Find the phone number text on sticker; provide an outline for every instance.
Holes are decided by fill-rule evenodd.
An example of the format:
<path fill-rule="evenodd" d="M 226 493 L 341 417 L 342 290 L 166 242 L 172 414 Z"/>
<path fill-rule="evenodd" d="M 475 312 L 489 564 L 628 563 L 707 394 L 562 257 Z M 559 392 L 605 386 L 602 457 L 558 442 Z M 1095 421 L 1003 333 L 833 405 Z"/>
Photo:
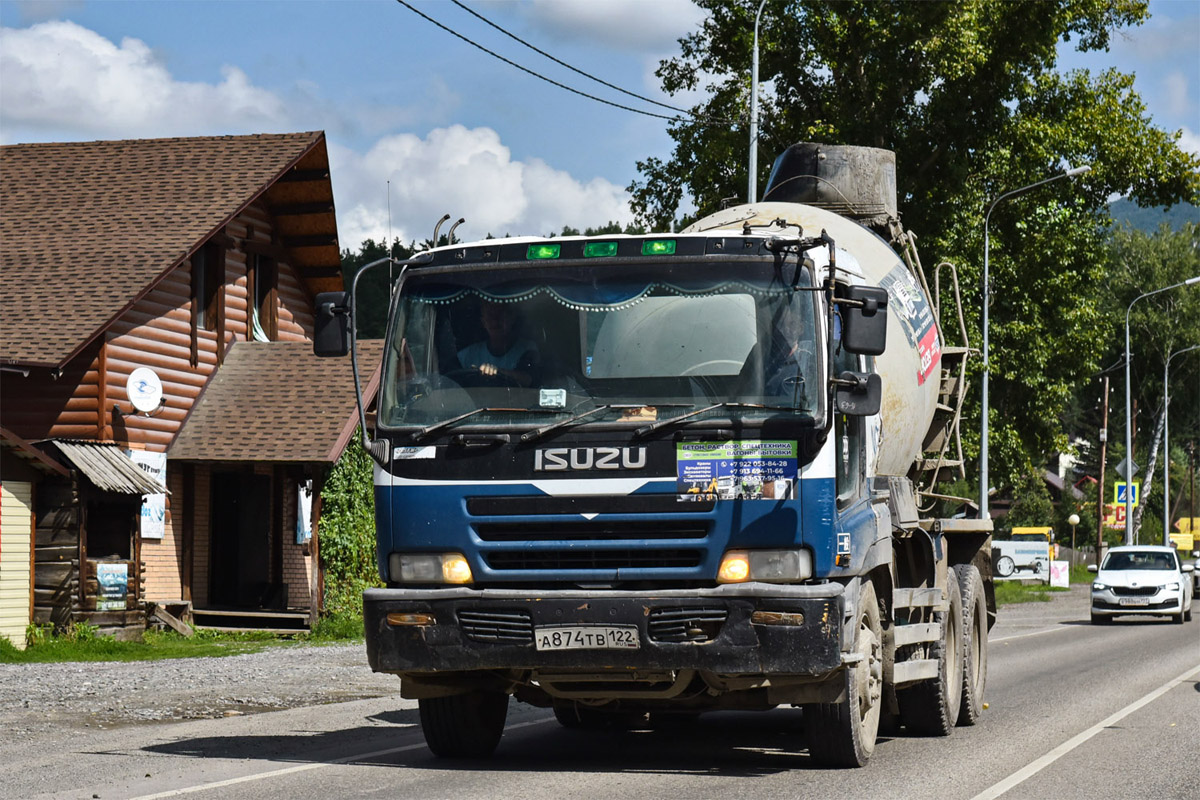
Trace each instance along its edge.
<path fill-rule="evenodd" d="M 595 649 L 638 649 L 640 645 L 637 627 L 631 626 L 602 626 L 583 625 L 571 626 L 537 627 L 534 632 L 536 649 L 540 651 L 545 650 Z"/>

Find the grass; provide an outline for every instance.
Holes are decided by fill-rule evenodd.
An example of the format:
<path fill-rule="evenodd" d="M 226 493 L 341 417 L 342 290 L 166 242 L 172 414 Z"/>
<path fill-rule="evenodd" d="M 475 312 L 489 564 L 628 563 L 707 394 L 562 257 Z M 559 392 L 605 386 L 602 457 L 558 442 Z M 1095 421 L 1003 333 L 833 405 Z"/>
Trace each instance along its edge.
<path fill-rule="evenodd" d="M 295 646 L 299 644 L 330 644 L 363 641 L 363 623 L 361 617 L 338 616 L 320 619 L 312 632 L 284 638 L 265 632 L 228 633 L 197 629 L 193 637 L 187 638 L 173 631 L 146 630 L 142 642 L 120 642 L 110 637 L 98 635 L 92 626 L 74 624 L 56 634 L 51 632 L 47 626 L 29 626 L 26 637 L 27 649 L 19 650 L 6 638 L 0 636 L 0 663 L 34 663 L 124 661 L 147 661 L 184 658 L 229 656 L 262 651 L 269 648 Z"/>
<path fill-rule="evenodd" d="M 997 606 L 1029 602 L 1042 602 L 1049 601 L 1054 594 L 1060 594 L 1070 590 L 1063 588 L 1054 588 L 1042 583 L 1025 584 L 1018 581 L 995 581 L 995 593 Z M 1092 579 L 1084 564 L 1077 564 L 1071 568 L 1069 578 L 1071 584 L 1090 584 Z"/>

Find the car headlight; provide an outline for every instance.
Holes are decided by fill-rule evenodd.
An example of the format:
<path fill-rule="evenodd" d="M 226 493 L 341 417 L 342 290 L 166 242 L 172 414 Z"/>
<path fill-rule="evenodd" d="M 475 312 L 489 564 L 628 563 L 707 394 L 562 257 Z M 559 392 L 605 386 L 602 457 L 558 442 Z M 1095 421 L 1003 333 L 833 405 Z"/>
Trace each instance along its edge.
<path fill-rule="evenodd" d="M 1102 591 L 1107 589 L 1109 585 L 1099 582 L 1093 582 L 1092 587 L 1092 591 Z"/>
<path fill-rule="evenodd" d="M 803 580 L 812 577 L 812 555 L 807 549 L 792 549 L 790 550 L 738 550 L 725 553 L 718 572 L 717 583 L 733 583 L 749 581 L 778 582 L 791 582 Z"/>
<path fill-rule="evenodd" d="M 1177 582 L 1173 582 L 1165 584 L 1164 589 L 1168 591 L 1178 591 L 1180 588 L 1180 584 Z"/>
<path fill-rule="evenodd" d="M 458 553 L 422 554 L 392 553 L 389 558 L 389 572 L 391 580 L 398 583 L 437 584 L 470 584 L 474 579 L 469 565 L 464 556 Z"/>

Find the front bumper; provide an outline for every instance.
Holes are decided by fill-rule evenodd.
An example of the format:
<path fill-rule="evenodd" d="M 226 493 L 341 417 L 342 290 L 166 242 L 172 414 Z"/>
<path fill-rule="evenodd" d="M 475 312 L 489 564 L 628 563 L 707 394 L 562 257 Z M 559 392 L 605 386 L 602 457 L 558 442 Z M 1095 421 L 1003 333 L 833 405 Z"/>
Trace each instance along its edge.
<path fill-rule="evenodd" d="M 842 585 L 790 586 L 748 583 L 706 589 L 645 592 L 562 590 L 546 591 L 456 588 L 434 589 L 370 589 L 363 596 L 368 660 L 374 671 L 392 673 L 430 673 L 503 669 L 630 670 L 694 669 L 730 675 L 786 674 L 820 676 L 842 667 Z M 540 627 L 567 625 L 636 626 L 640 645 L 635 649 L 536 650 L 533 633 Z M 430 615 L 434 624 L 390 624 L 388 614 Z"/>
<path fill-rule="evenodd" d="M 1160 590 L 1155 595 L 1135 597 L 1118 595 L 1110 589 L 1092 591 L 1091 600 L 1091 612 L 1095 615 L 1113 616 L 1122 615 L 1160 615 L 1177 614 L 1183 611 L 1185 596 L 1184 590 Z M 1132 600 L 1137 604 L 1129 604 Z"/>

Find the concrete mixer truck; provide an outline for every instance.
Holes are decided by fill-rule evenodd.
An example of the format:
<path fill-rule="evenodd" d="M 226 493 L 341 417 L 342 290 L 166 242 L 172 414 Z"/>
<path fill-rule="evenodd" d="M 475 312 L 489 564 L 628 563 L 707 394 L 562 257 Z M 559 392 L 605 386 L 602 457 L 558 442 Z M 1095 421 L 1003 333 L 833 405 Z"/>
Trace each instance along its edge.
<path fill-rule="evenodd" d="M 580 729 L 664 725 L 714 710 L 799 707 L 813 763 L 861 767 L 874 751 L 881 719 L 917 734 L 945 735 L 980 718 L 986 674 L 988 628 L 994 619 L 989 522 L 951 511 L 938 482 L 963 472 L 958 427 L 968 350 L 956 291 L 933 291 L 896 213 L 894 155 L 877 149 L 800 144 L 778 157 L 762 202 L 728 208 L 673 234 L 494 239 L 436 247 L 397 264 L 374 427 L 365 442 L 374 459 L 378 570 L 385 586 L 363 594 L 366 646 L 371 668 L 400 676 L 402 696 L 417 699 L 426 743 L 440 757 L 479 757 L 495 751 L 511 699 L 551 709 L 561 725 Z M 354 353 L 354 289 L 319 296 L 315 352 L 330 356 Z M 941 307 L 952 321 L 953 346 L 943 336 Z"/>

